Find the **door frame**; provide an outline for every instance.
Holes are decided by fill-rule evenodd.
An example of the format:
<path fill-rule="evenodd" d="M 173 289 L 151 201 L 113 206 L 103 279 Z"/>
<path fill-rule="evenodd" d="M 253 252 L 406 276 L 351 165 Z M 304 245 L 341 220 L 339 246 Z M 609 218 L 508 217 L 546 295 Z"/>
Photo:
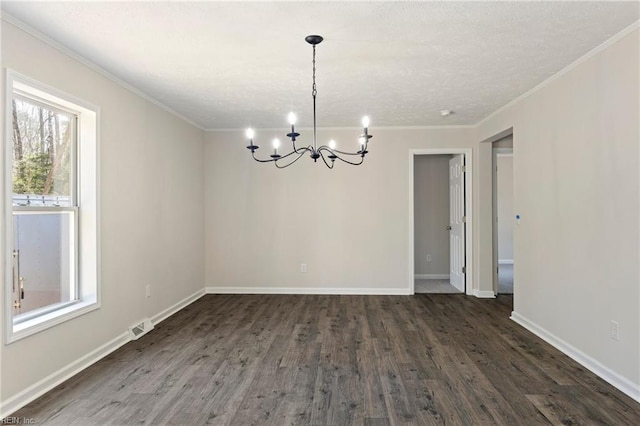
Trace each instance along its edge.
<path fill-rule="evenodd" d="M 412 295 L 415 294 L 415 244 L 414 191 L 414 162 L 415 156 L 424 155 L 463 154 L 465 161 L 465 213 L 466 217 L 465 240 L 465 265 L 466 269 L 465 286 L 465 293 L 468 295 L 473 295 L 474 284 L 473 279 L 473 202 L 472 194 L 473 188 L 473 163 L 472 148 L 432 148 L 430 149 L 409 149 L 409 156 L 409 256 L 409 274 L 408 293 Z"/>

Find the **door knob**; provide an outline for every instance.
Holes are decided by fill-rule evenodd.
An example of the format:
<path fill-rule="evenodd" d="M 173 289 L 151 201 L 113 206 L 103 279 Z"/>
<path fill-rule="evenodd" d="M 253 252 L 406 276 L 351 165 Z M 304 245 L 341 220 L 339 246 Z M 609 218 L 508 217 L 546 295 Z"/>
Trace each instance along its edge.
<path fill-rule="evenodd" d="M 451 226 L 447 226 L 446 228 L 447 230 L 451 230 L 453 228 Z"/>

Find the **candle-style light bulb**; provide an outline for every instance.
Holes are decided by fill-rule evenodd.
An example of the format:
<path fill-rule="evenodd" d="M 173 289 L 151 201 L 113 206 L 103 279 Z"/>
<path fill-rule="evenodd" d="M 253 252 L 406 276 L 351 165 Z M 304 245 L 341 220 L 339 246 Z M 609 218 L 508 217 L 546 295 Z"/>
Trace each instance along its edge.
<path fill-rule="evenodd" d="M 246 131 L 246 135 L 247 139 L 251 139 L 250 140 L 254 138 L 254 130 L 250 128 L 249 127 Z"/>
<path fill-rule="evenodd" d="M 368 116 L 364 116 L 362 119 L 362 125 L 364 128 L 368 128 L 370 123 L 370 120 Z"/>
<path fill-rule="evenodd" d="M 360 143 L 363 148 L 366 142 L 366 138 L 364 137 L 360 137 L 359 139 L 359 143 Z"/>
<path fill-rule="evenodd" d="M 295 114 L 292 112 L 291 111 L 288 115 L 288 121 L 290 125 L 294 126 L 296 123 L 297 118 Z"/>
<path fill-rule="evenodd" d="M 279 139 L 275 138 L 274 138 L 272 143 L 274 150 L 276 150 L 280 147 L 280 143 Z"/>
<path fill-rule="evenodd" d="M 329 147 L 331 150 L 335 150 L 336 146 L 336 144 L 335 139 L 334 141 L 333 139 L 329 141 Z"/>

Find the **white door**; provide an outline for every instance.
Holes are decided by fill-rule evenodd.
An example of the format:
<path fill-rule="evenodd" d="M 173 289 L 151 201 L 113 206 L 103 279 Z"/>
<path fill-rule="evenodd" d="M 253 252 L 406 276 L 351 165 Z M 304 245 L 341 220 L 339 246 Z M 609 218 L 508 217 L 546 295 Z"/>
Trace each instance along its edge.
<path fill-rule="evenodd" d="M 464 155 L 459 154 L 454 156 L 449 162 L 449 183 L 450 221 L 449 225 L 450 235 L 450 283 L 461 292 L 465 292 L 465 273 L 462 271 L 465 266 L 465 243 L 464 176 Z"/>

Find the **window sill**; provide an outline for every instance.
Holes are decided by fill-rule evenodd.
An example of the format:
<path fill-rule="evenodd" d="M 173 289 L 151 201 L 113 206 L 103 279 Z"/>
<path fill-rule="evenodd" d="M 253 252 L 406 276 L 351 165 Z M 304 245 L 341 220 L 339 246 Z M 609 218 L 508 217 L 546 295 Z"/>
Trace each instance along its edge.
<path fill-rule="evenodd" d="M 19 323 L 20 324 L 10 324 L 11 329 L 8 334 L 6 344 L 9 344 L 52 327 L 56 325 L 80 316 L 97 309 L 100 307 L 99 303 L 95 300 L 80 301 L 71 305 Z"/>

